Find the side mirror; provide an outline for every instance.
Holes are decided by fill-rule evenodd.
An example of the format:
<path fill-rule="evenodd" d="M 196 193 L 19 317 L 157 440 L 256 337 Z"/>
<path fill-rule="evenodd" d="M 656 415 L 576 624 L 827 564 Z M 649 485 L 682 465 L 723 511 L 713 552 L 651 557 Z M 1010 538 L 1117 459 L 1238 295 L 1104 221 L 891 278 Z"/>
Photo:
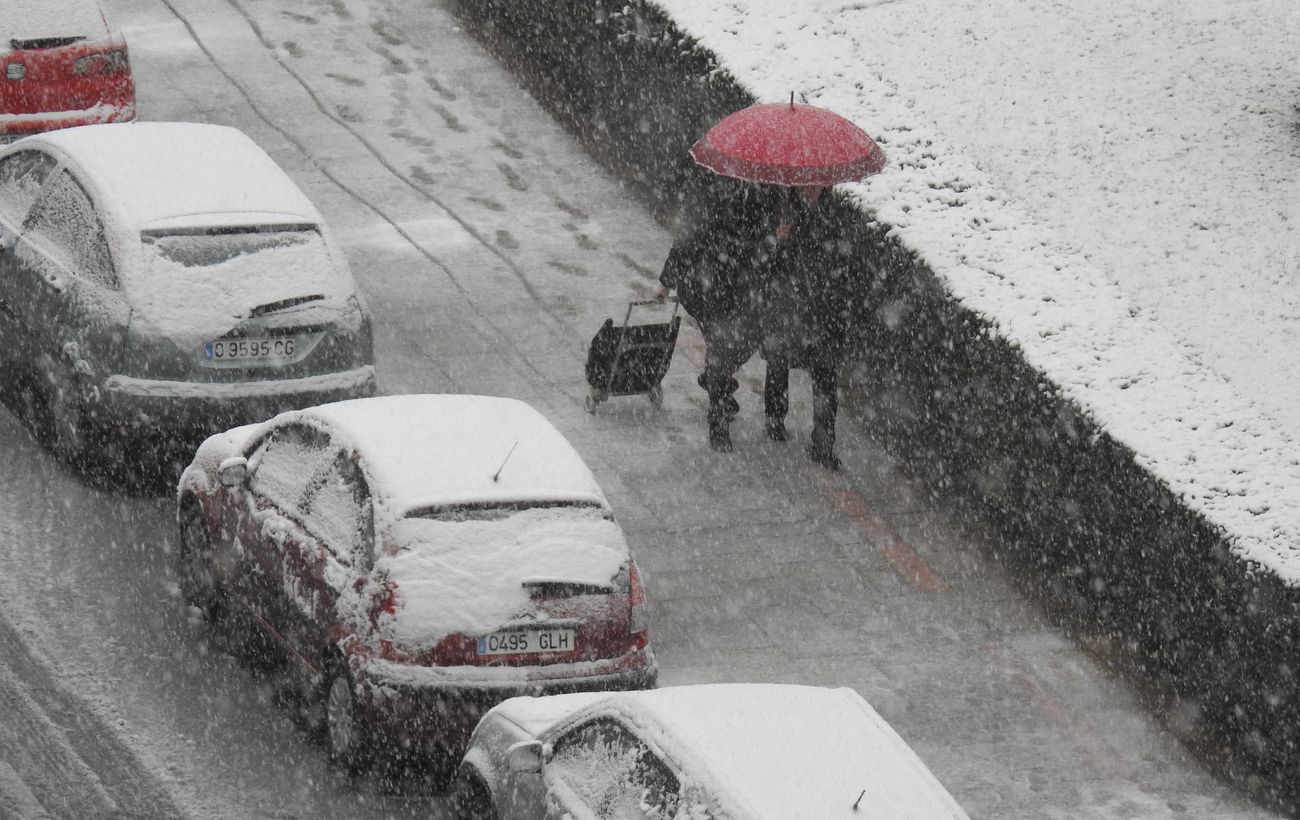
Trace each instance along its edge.
<path fill-rule="evenodd" d="M 247 460 L 242 456 L 236 456 L 225 459 L 218 467 L 218 478 L 221 485 L 230 488 L 243 486 L 247 480 L 248 470 Z"/>
<path fill-rule="evenodd" d="M 549 744 L 544 744 L 538 740 L 517 742 L 508 748 L 508 767 L 511 772 L 520 773 L 540 773 L 543 765 L 550 752 Z"/>

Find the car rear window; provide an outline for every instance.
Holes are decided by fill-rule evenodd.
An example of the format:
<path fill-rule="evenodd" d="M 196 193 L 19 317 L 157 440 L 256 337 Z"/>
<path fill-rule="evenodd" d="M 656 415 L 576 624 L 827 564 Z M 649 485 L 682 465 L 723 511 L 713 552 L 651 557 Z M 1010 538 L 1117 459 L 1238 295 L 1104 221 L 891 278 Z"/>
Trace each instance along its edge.
<path fill-rule="evenodd" d="M 225 228 L 164 234 L 146 233 L 141 236 L 145 244 L 161 260 L 183 268 L 211 268 L 223 266 L 245 257 L 288 249 L 319 255 L 326 263 L 324 241 L 314 226 L 277 229 L 251 228 Z"/>
<path fill-rule="evenodd" d="M 4 0 L 0 17 L 0 54 L 9 49 L 46 48 L 90 38 L 103 39 L 109 32 L 99 5 L 95 0 Z"/>

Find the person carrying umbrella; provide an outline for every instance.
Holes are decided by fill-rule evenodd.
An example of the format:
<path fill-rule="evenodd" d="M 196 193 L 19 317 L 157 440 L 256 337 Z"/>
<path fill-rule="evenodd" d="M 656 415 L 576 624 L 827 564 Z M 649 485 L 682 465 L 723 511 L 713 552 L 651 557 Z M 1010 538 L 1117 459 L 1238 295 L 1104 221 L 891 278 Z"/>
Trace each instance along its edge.
<path fill-rule="evenodd" d="M 788 104 L 757 104 L 724 118 L 690 149 L 693 160 L 723 177 L 757 183 L 724 200 L 733 204 L 702 214 L 687 208 L 686 231 L 680 231 L 660 279 L 659 296 L 675 286 L 683 306 L 700 322 L 706 343 L 706 365 L 700 381 L 709 393 L 709 441 L 716 451 L 730 451 L 729 420 L 736 413 L 734 373 L 761 344 L 767 363 L 765 395 L 766 431 L 771 440 L 785 441 L 789 366 L 808 367 L 813 384 L 814 424 L 808 451 L 811 460 L 831 470 L 841 466 L 834 452 L 838 367 L 846 343 L 848 323 L 843 283 L 844 261 L 836 257 L 843 232 L 823 191 L 835 183 L 864 177 L 883 168 L 884 153 L 864 131 L 838 115 L 812 105 Z M 719 282 L 718 267 L 727 270 L 727 299 L 700 298 Z M 702 319 L 697 310 L 719 317 Z"/>

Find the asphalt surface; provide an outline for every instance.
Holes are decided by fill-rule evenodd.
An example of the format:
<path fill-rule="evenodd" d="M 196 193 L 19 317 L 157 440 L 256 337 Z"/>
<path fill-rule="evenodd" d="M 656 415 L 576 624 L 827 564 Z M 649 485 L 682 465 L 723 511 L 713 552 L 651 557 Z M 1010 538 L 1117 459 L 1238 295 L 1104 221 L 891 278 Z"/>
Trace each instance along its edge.
<path fill-rule="evenodd" d="M 1273 816 L 1203 769 L 1127 683 L 1062 635 L 1014 585 L 978 529 L 953 520 L 850 418 L 840 420 L 844 472 L 830 475 L 804 459 L 810 412 L 806 375 L 792 378 L 792 442 L 777 445 L 763 436 L 757 366 L 747 368 L 734 455 L 712 454 L 704 440 L 704 395 L 693 383 L 703 346 L 695 330 L 685 328 L 659 410 L 640 397 L 616 398 L 586 414 L 582 368 L 588 341 L 602 321 L 648 293 L 670 240 L 639 203 L 595 165 L 438 5 L 377 0 L 113 0 L 107 4 L 130 41 L 143 119 L 199 120 L 235 125 L 250 134 L 287 169 L 332 223 L 374 312 L 381 388 L 384 392 L 466 392 L 513 396 L 533 403 L 571 438 L 606 488 L 647 577 L 663 684 L 742 680 L 849 686 L 864 695 L 917 751 L 973 818 L 1259 818 Z M 396 783 L 344 776 L 328 767 L 322 747 L 278 699 L 275 678 L 237 658 L 180 601 L 170 558 L 176 540 L 171 498 L 97 486 L 55 464 L 6 412 L 0 417 L 0 759 L 0 816 L 322 818 L 448 816 L 417 773 Z"/>

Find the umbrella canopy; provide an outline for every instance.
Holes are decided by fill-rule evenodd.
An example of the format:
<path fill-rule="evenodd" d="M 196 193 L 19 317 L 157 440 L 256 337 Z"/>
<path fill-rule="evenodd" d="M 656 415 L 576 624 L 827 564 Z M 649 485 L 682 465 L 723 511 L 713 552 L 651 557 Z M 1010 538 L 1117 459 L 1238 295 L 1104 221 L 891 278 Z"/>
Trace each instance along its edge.
<path fill-rule="evenodd" d="M 719 174 L 755 182 L 786 186 L 825 186 L 859 179 L 882 170 L 885 158 L 883 150 L 860 128 L 841 116 L 820 107 L 792 103 L 755 104 L 725 117 L 689 149 L 695 162 Z"/>

